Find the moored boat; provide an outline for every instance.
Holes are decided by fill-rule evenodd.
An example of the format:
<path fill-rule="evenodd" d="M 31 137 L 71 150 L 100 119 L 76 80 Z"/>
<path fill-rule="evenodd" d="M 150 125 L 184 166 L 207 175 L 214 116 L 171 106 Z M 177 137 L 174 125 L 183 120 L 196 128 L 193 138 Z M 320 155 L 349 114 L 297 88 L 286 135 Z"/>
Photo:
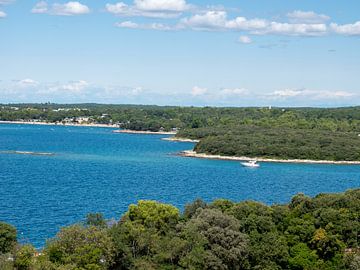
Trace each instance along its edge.
<path fill-rule="evenodd" d="M 245 167 L 249 167 L 256 168 L 261 166 L 257 163 L 257 162 L 256 160 L 252 160 L 245 162 L 241 162 L 241 165 Z"/>

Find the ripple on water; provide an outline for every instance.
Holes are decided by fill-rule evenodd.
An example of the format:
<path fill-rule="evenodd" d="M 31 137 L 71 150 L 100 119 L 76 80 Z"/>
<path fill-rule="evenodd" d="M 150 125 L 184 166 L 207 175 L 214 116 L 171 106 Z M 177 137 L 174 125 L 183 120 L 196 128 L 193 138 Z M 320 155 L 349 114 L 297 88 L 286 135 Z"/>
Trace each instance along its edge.
<path fill-rule="evenodd" d="M 160 140 L 164 136 L 148 135 L 114 134 L 111 129 L 78 127 L 5 125 L 0 125 L 0 220 L 14 224 L 22 234 L 21 239 L 30 241 L 39 248 L 44 244 L 46 238 L 54 236 L 60 227 L 82 220 L 88 212 L 103 212 L 107 218 L 119 218 L 129 205 L 140 199 L 151 199 L 173 204 L 181 208 L 187 203 L 199 197 L 209 201 L 219 198 L 226 198 L 236 201 L 252 199 L 268 203 L 286 203 L 296 192 L 303 192 L 309 195 L 314 195 L 321 192 L 339 192 L 351 188 L 360 187 L 360 166 L 332 165 L 263 163 L 259 169 L 251 170 L 240 166 L 238 162 L 184 158 L 172 154 L 193 148 L 193 143 L 181 143 Z M 16 151 L 25 151 L 37 153 L 55 153 L 55 156 L 1 153 L 10 149 Z"/>

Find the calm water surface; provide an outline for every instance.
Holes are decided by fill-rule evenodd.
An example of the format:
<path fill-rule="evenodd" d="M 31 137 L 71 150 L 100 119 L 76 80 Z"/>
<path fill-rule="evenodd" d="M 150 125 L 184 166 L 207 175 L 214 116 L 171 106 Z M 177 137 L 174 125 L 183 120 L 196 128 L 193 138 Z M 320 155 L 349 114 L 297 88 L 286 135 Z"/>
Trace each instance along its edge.
<path fill-rule="evenodd" d="M 17 227 L 22 241 L 30 241 L 37 247 L 43 246 L 46 238 L 53 237 L 60 227 L 82 220 L 88 212 L 103 212 L 107 218 L 119 218 L 126 210 L 129 204 L 141 199 L 151 199 L 173 204 L 181 208 L 186 203 L 200 197 L 207 201 L 219 198 L 225 198 L 237 201 L 249 199 L 257 200 L 269 204 L 286 202 L 295 194 L 301 191 L 311 196 L 321 192 L 339 192 L 360 186 L 360 166 L 263 163 L 259 169 L 251 169 L 240 167 L 239 162 L 195 159 L 176 156 L 179 151 L 191 149 L 194 144 L 164 141 L 160 135 L 112 134 L 112 129 L 104 128 L 17 125 L 13 124 L 0 124 L 0 220 L 13 224 Z M 4 151 L 52 152 L 55 156 L 36 156 L 4 153 Z"/>

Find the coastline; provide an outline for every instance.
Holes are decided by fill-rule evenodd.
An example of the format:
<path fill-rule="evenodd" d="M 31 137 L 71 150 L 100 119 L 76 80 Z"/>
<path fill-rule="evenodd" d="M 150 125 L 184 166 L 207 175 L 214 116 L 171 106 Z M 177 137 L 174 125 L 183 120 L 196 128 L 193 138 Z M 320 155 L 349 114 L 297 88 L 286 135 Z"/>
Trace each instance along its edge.
<path fill-rule="evenodd" d="M 319 160 L 313 160 L 291 159 L 275 159 L 261 158 L 239 157 L 226 156 L 216 155 L 212 155 L 200 153 L 190 150 L 186 150 L 179 153 L 180 156 L 187 157 L 207 159 L 223 160 L 238 161 L 244 161 L 255 160 L 259 162 L 285 163 L 289 163 L 310 164 L 324 164 L 345 165 L 360 165 L 360 161 L 341 161 Z"/>
<path fill-rule="evenodd" d="M 132 130 L 125 129 L 121 130 L 114 130 L 113 133 L 118 133 L 135 134 L 141 134 L 158 135 L 174 135 L 177 133 L 175 132 L 165 132 L 160 131 L 156 132 L 152 131 L 138 131 Z"/>
<path fill-rule="evenodd" d="M 163 138 L 161 139 L 166 141 L 181 142 L 186 142 L 197 143 L 201 140 L 187 139 L 188 138 L 175 137 L 170 137 L 168 138 Z"/>
<path fill-rule="evenodd" d="M 0 121 L 0 124 L 16 124 L 35 125 L 39 125 L 58 126 L 68 126 L 87 127 L 94 127 L 113 128 L 118 128 L 118 125 L 98 124 L 78 124 L 76 123 L 72 124 L 68 123 L 62 124 L 64 123 L 45 122 L 36 122 L 18 121 Z"/>

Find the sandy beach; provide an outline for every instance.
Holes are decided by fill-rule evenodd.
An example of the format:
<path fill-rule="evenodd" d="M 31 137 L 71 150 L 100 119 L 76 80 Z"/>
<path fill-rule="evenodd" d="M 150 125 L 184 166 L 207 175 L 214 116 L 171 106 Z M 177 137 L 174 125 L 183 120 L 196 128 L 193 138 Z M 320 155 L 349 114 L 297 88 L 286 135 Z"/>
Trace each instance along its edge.
<path fill-rule="evenodd" d="M 198 140 L 191 139 L 176 137 L 170 137 L 168 138 L 163 138 L 161 139 L 167 141 L 182 142 L 186 142 L 197 143 L 200 141 Z"/>
<path fill-rule="evenodd" d="M 264 162 L 285 163 L 294 163 L 315 164 L 328 164 L 349 165 L 360 165 L 360 161 L 341 161 L 319 160 L 313 160 L 291 159 L 284 160 L 278 159 L 257 158 L 243 157 L 234 157 L 228 156 L 214 155 L 210 155 L 201 153 L 197 153 L 191 150 L 187 150 L 180 153 L 181 156 L 188 157 L 199 158 L 208 159 L 225 160 L 240 161 L 244 161 L 255 160 L 259 162 Z"/>
<path fill-rule="evenodd" d="M 59 126 L 71 126 L 90 127 L 94 127 L 113 128 L 118 128 L 118 125 L 97 124 L 79 124 L 73 123 L 75 124 L 65 123 L 66 124 L 60 123 L 42 122 L 36 122 L 18 121 L 0 121 L 0 124 L 17 124 L 36 125 L 40 125 Z"/>
<path fill-rule="evenodd" d="M 177 133 L 175 132 L 169 132 L 161 131 L 157 132 L 149 131 L 139 131 L 123 129 L 124 130 L 116 130 L 112 131 L 115 133 L 119 133 L 136 134 L 141 134 L 158 135 L 174 135 Z"/>

